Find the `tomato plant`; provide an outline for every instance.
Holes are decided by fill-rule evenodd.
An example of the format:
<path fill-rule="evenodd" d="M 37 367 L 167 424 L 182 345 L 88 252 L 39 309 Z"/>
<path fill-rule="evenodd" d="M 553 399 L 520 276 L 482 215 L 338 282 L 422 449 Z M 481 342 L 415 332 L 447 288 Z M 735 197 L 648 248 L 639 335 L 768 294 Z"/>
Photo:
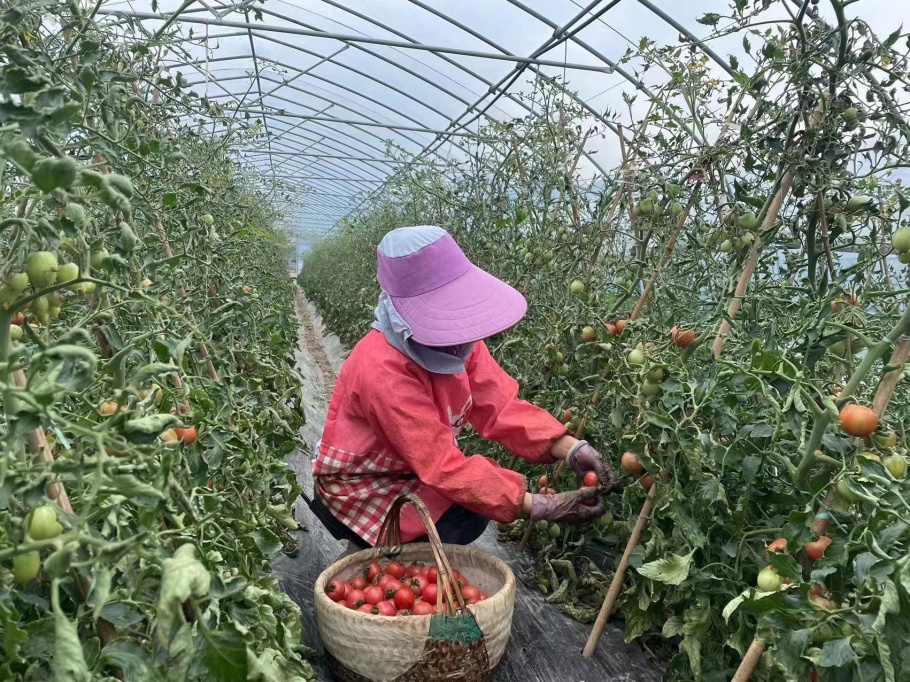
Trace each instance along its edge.
<path fill-rule="evenodd" d="M 300 657 L 301 613 L 270 575 L 270 556 L 288 542 L 297 485 L 283 459 L 300 446 L 300 378 L 294 371 L 294 288 L 284 267 L 289 246 L 270 198 L 239 170 L 228 150 L 261 134 L 188 90 L 185 81 L 166 72 L 163 59 L 188 59 L 183 43 L 164 31 L 154 39 L 133 23 L 97 18 L 92 5 L 21 2 L 0 9 L 0 179 L 0 434 L 3 468 L 0 484 L 1 679 L 314 679 L 309 665 Z M 242 296 L 243 283 L 254 285 L 256 296 Z"/>

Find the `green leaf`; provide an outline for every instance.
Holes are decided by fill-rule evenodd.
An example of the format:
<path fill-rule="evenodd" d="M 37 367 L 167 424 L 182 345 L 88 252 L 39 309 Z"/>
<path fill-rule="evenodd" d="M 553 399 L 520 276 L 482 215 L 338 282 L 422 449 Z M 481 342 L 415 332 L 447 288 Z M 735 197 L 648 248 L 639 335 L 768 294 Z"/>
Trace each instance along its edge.
<path fill-rule="evenodd" d="M 679 585 L 687 578 L 694 554 L 694 550 L 685 556 L 674 555 L 650 562 L 637 569 L 640 574 L 650 579 L 670 585 Z"/>
<path fill-rule="evenodd" d="M 179 420 L 175 415 L 164 413 L 160 413 L 128 420 L 123 427 L 124 433 L 129 440 L 139 443 L 151 443 L 165 430 L 178 424 Z"/>
<path fill-rule="evenodd" d="M 112 576 L 110 570 L 106 568 L 102 568 L 96 574 L 87 599 L 88 604 L 93 607 L 92 617 L 96 622 L 101 615 L 104 607 L 110 596 Z"/>
<path fill-rule="evenodd" d="M 266 556 L 270 556 L 282 548 L 283 544 L 276 534 L 264 528 L 259 528 L 252 533 L 253 540 L 261 552 Z"/>
<path fill-rule="evenodd" d="M 69 620 L 60 608 L 59 601 L 59 581 L 54 579 L 52 589 L 52 599 L 54 619 L 55 646 L 54 650 L 53 669 L 56 680 L 71 682 L 91 682 L 91 675 L 84 659 L 83 648 L 80 641 L 76 623 Z"/>
<path fill-rule="evenodd" d="M 118 493 L 130 499 L 135 503 L 143 506 L 152 507 L 156 507 L 162 500 L 166 499 L 165 494 L 159 489 L 140 480 L 136 476 L 124 474 L 122 475 L 113 475 L 108 478 L 108 485 Z"/>
<path fill-rule="evenodd" d="M 177 549 L 173 556 L 163 562 L 159 596 L 157 603 L 158 621 L 156 625 L 156 640 L 160 648 L 167 649 L 172 639 L 179 636 L 179 629 L 185 623 L 181 605 L 192 597 L 201 597 L 208 594 L 212 576 L 205 567 L 196 557 L 196 547 L 192 544 L 184 544 Z"/>
<path fill-rule="evenodd" d="M 774 646 L 776 658 L 795 675 L 802 673 L 807 664 L 803 656 L 810 641 L 811 630 L 807 629 L 799 630 L 787 631 L 780 634 Z"/>
<path fill-rule="evenodd" d="M 824 667 L 839 668 L 848 664 L 855 660 L 855 653 L 850 643 L 849 638 L 840 638 L 836 639 L 831 639 L 825 642 L 817 663 L 818 667 Z"/>
<path fill-rule="evenodd" d="M 126 602 L 111 602 L 102 607 L 101 617 L 108 621 L 116 628 L 120 629 L 128 627 L 142 621 L 145 617 L 141 611 L 133 604 Z"/>
<path fill-rule="evenodd" d="M 138 387 L 142 387 L 150 380 L 170 373 L 176 371 L 175 366 L 168 363 L 154 362 L 137 369 L 134 373 L 132 379 L 133 386 Z"/>
<path fill-rule="evenodd" d="M 145 682 L 159 682 L 162 678 L 149 661 L 150 655 L 136 640 L 120 638 L 102 648 L 100 656 L 101 661 L 122 671 L 124 680 L 135 680 Z"/>
<path fill-rule="evenodd" d="M 173 207 L 177 205 L 178 201 L 177 194 L 173 192 L 166 192 L 163 197 L 163 202 L 166 207 Z"/>
<path fill-rule="evenodd" d="M 29 390 L 34 394 L 40 396 L 53 396 L 60 392 L 77 393 L 91 385 L 97 366 L 97 358 L 91 351 L 76 345 L 58 345 L 35 355 L 31 366 L 43 368 L 30 377 Z"/>
<path fill-rule="evenodd" d="M 246 641 L 236 626 L 231 623 L 225 623 L 220 630 L 211 630 L 207 628 L 199 628 L 205 641 L 205 660 L 207 664 L 207 672 L 213 679 L 225 682 L 244 682 L 247 678 L 248 670 Z"/>

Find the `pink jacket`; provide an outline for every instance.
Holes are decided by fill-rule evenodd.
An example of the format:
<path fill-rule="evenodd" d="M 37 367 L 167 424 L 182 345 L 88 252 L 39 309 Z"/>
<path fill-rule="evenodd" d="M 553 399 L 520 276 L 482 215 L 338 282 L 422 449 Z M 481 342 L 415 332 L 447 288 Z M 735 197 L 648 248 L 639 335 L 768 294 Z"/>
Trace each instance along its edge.
<path fill-rule="evenodd" d="M 317 495 L 339 520 L 374 546 L 382 523 L 395 497 L 407 491 L 420 495 L 436 521 L 454 502 L 499 522 L 511 522 L 520 515 L 526 484 L 524 476 L 480 455 L 464 456 L 456 440 L 468 422 L 483 437 L 498 442 L 519 456 L 534 463 L 552 463 L 550 452 L 553 442 L 569 431 L 546 411 L 518 398 L 518 384 L 494 360 L 483 342 L 477 342 L 466 361 L 466 372 L 450 375 L 429 373 L 390 345 L 380 331 L 372 330 L 357 344 L 343 366 L 330 403 L 327 421 L 313 466 Z M 426 533 L 412 507 L 404 507 L 401 528 L 404 542 Z"/>

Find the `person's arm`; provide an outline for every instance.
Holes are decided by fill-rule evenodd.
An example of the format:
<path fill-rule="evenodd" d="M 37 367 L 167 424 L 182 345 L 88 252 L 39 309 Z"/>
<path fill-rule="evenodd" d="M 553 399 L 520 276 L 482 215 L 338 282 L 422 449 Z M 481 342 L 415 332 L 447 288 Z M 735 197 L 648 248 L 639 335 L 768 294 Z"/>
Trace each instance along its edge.
<path fill-rule="evenodd" d="M 516 455 L 534 463 L 550 464 L 556 459 L 564 459 L 577 441 L 563 424 L 545 410 L 518 398 L 518 383 L 502 369 L 491 355 L 483 341 L 476 343 L 466 365 L 473 397 L 473 404 L 470 414 L 470 422 L 482 437 L 500 443 Z"/>
<path fill-rule="evenodd" d="M 361 390 L 359 397 L 362 409 L 375 432 L 382 434 L 392 450 L 405 461 L 421 481 L 456 503 L 499 522 L 508 523 L 519 517 L 524 512 L 526 484 L 523 474 L 502 468 L 491 460 L 478 455 L 465 457 L 455 444 L 451 427 L 442 422 L 426 386 L 417 375 L 394 363 L 383 363 L 377 369 L 383 380 Z"/>

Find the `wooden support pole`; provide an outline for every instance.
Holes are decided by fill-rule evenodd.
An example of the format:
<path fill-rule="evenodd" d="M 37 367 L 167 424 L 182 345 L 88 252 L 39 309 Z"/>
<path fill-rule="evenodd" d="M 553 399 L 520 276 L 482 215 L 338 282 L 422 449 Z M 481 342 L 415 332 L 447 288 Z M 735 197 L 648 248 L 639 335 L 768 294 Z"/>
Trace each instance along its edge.
<path fill-rule="evenodd" d="M 650 518 L 658 485 L 656 481 L 649 490 L 645 500 L 620 561 L 616 568 L 607 594 L 583 651 L 583 657 L 589 657 L 593 656 L 619 595 L 629 563 L 631 554 L 640 542 L 641 536 Z"/>
<path fill-rule="evenodd" d="M 751 644 L 732 679 L 731 682 L 747 682 L 750 678 L 763 654 L 765 649 L 765 642 L 761 639 L 756 637 Z"/>

